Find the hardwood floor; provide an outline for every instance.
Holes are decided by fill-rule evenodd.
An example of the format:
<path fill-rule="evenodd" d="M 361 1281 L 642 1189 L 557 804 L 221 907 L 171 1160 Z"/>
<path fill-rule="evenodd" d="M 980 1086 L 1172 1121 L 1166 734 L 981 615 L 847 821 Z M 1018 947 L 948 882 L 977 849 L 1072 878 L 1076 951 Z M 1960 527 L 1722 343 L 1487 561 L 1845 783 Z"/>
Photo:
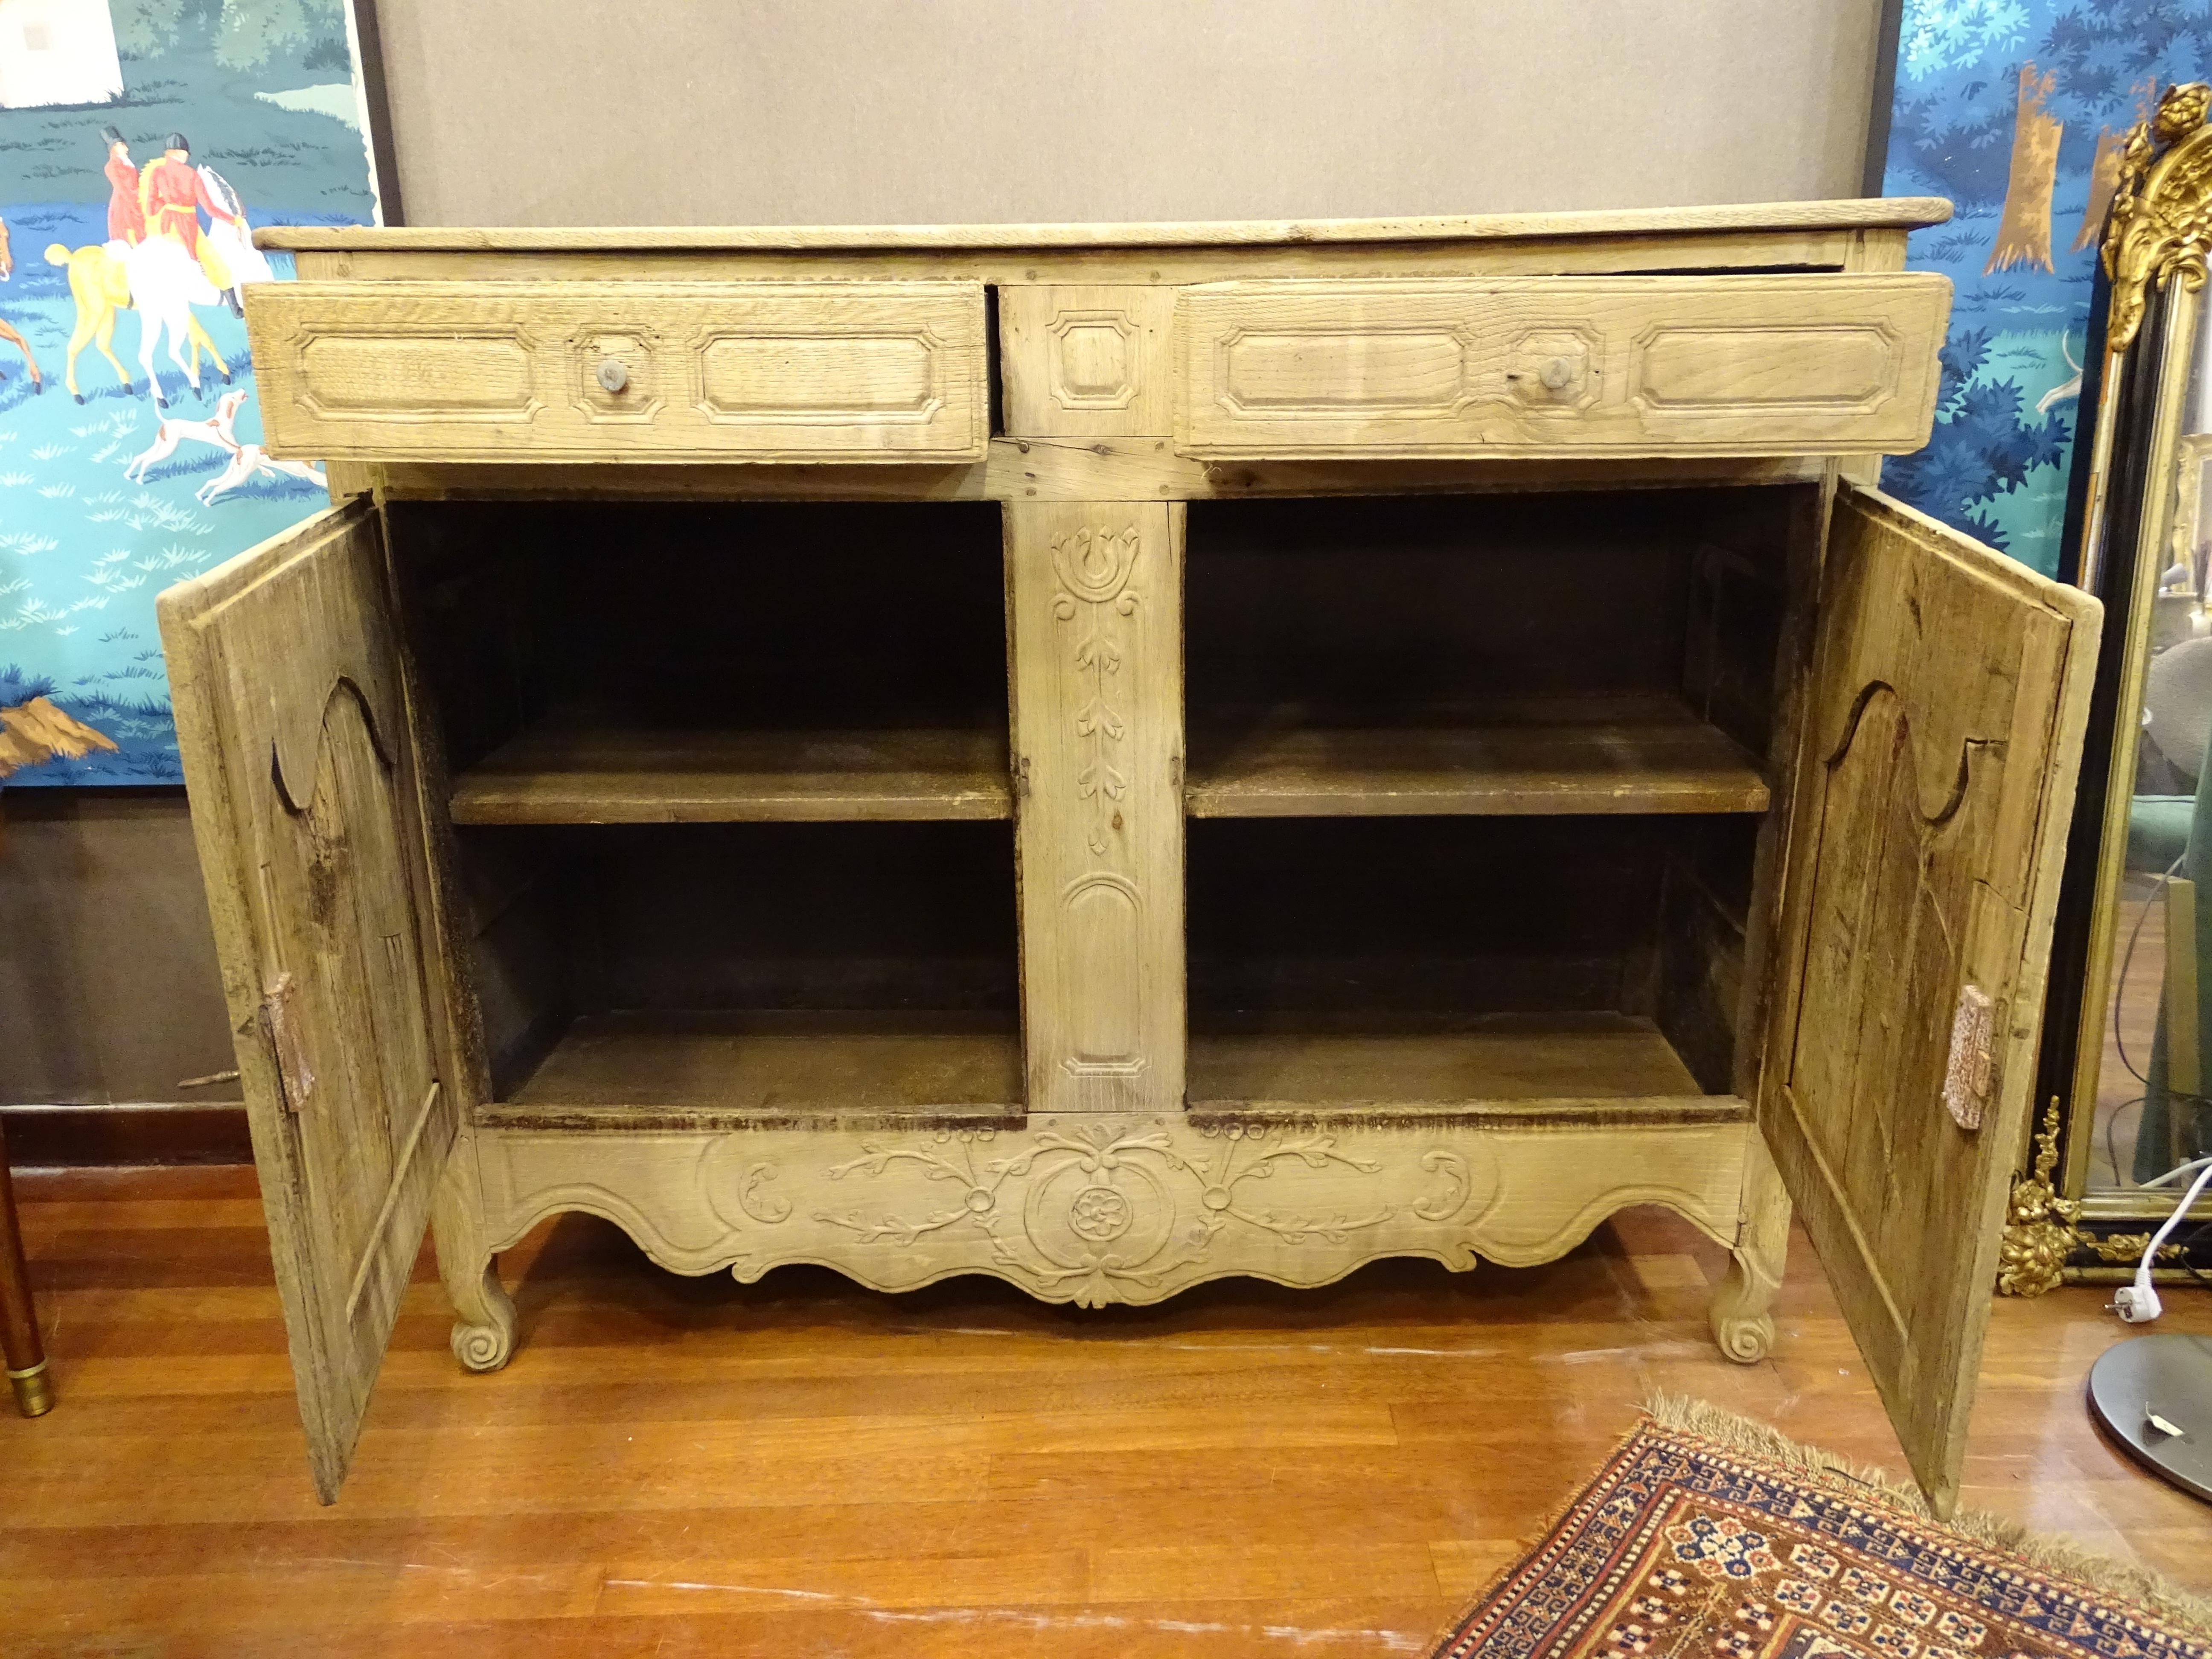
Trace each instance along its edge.
<path fill-rule="evenodd" d="M 45 1419 L 0 1421 L 0 1651 L 29 1654 L 787 1656 L 1299 1656 L 1415 1653 L 1590 1469 L 1653 1389 L 1698 1394 L 1858 1459 L 1899 1466 L 1885 1418 L 1802 1237 L 1779 1310 L 1776 1357 L 1751 1369 L 1722 1362 L 1705 1333 L 1705 1305 L 1723 1255 L 1663 1212 L 1632 1212 L 1552 1267 L 1455 1276 L 1425 1263 L 1387 1264 L 1316 1292 L 1231 1281 L 1146 1310 L 1054 1310 L 993 1281 L 959 1280 L 898 1298 L 869 1293 L 823 1270 L 782 1269 L 756 1287 L 663 1274 L 611 1226 L 581 1216 L 552 1223 L 505 1260 L 524 1320 L 517 1359 L 500 1375 L 468 1376 L 447 1352 L 447 1311 L 424 1258 L 341 1502 L 325 1510 L 311 1497 L 252 1174 L 226 1169 L 24 1176 L 18 1185 L 61 1405 Z M 2093 1431 L 2081 1397 L 2087 1364 L 2124 1330 L 2087 1287 L 1996 1307 L 1964 1499 L 2212 1590 L 2212 1510 L 2144 1476 Z M 2160 1328 L 2212 1332 L 2212 1292 L 2179 1289 Z"/>

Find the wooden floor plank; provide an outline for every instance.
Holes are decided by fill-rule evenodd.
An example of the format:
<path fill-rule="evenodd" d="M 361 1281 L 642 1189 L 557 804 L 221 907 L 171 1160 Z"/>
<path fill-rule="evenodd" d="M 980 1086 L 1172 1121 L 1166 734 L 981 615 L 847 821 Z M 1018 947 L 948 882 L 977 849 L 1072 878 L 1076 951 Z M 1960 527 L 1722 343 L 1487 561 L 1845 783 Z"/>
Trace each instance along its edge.
<path fill-rule="evenodd" d="M 447 1316 L 427 1254 L 416 1268 L 349 1485 L 335 1509 L 313 1502 L 251 1171 L 27 1177 L 24 1219 L 62 1402 L 41 1420 L 0 1419 L 0 1622 L 9 1656 L 109 1650 L 559 1659 L 565 1655 L 1096 1656 L 1120 1659 L 1291 1654 L 1327 1659 L 1413 1652 L 1537 1530 L 1657 1389 L 1701 1395 L 1850 1456 L 1896 1467 L 1896 1443 L 1816 1266 L 1800 1240 L 1779 1305 L 1775 1357 L 1752 1368 L 1720 1361 L 1705 1331 L 1705 1302 L 1726 1258 L 1673 1217 L 1632 1211 L 1550 1267 L 1453 1275 L 1431 1263 L 1386 1264 L 1309 1293 L 1230 1280 L 1145 1310 L 1048 1308 L 995 1281 L 959 1280 L 896 1298 L 864 1291 L 822 1269 L 781 1269 L 755 1286 L 661 1273 L 610 1225 L 580 1216 L 550 1223 L 502 1261 L 524 1322 L 514 1364 L 488 1377 L 462 1374 L 444 1348 Z M 2212 1589 L 2212 1510 L 2150 1479 L 2098 1437 L 2081 1404 L 2086 1368 L 2124 1332 L 2089 1288 L 1995 1307 L 1964 1499 Z M 2163 1328 L 2212 1332 L 2212 1296 L 2172 1293 Z"/>

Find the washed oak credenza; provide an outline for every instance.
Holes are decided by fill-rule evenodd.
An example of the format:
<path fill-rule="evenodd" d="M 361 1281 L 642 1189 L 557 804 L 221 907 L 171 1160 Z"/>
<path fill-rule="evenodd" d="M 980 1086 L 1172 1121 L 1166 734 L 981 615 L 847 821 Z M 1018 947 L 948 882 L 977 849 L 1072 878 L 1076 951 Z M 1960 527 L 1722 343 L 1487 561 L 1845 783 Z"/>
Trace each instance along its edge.
<path fill-rule="evenodd" d="M 1877 466 L 1929 433 L 1948 285 L 1902 268 L 1905 232 L 1948 208 L 1906 199 L 1629 213 L 1291 224 L 674 231 L 276 230 L 300 280 L 248 290 L 269 451 L 327 463 L 335 507 L 161 600 L 179 730 L 319 1491 L 337 1492 L 425 1227 L 434 1231 L 463 1364 L 503 1365 L 515 1328 L 496 1254 L 559 1211 L 605 1216 L 678 1272 L 825 1264 L 886 1291 L 981 1272 L 1054 1301 L 1147 1303 L 1223 1274 L 1316 1285 L 1385 1255 L 1528 1265 L 1559 1256 L 1624 1205 L 1671 1206 L 1731 1253 L 1712 1325 L 1729 1358 L 1765 1355 L 1794 1199 L 1923 1484 L 1951 1503 L 2026 1090 L 2098 607 L 1878 493 Z"/>

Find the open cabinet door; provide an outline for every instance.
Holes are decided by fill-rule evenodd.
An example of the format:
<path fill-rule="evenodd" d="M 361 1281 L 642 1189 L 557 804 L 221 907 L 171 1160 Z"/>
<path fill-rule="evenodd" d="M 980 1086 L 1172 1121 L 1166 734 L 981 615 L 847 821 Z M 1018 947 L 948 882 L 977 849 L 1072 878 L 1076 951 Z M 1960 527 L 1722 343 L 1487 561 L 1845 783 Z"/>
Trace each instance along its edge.
<path fill-rule="evenodd" d="M 327 1504 L 342 1483 L 455 1133 L 456 1103 L 437 1073 L 428 861 L 378 518 L 364 501 L 330 511 L 161 597 L 159 610 L 195 830 L 215 928 L 315 1486 Z"/>
<path fill-rule="evenodd" d="M 1844 485 L 1833 502 L 1787 856 L 1775 998 L 1759 1102 L 1761 1126 L 1917 1479 L 1941 1515 L 1954 1509 L 2009 1185 L 2023 1143 L 2057 886 L 2083 733 L 2101 607 L 1887 496 Z"/>

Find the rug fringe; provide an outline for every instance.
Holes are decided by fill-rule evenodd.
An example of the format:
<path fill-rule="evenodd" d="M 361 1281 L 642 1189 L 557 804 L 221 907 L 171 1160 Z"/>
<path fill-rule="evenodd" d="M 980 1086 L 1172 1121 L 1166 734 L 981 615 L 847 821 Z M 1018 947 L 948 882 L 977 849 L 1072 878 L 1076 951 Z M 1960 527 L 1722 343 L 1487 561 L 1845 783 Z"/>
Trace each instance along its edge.
<path fill-rule="evenodd" d="M 1948 1529 L 1966 1540 L 2012 1554 L 2033 1569 L 2069 1577 L 2104 1594 L 2134 1601 L 2191 1638 L 2212 1640 L 2212 1600 L 2186 1591 L 2153 1569 L 2115 1559 L 2061 1538 L 2036 1533 L 2021 1524 L 1984 1511 L 1960 1510 L 1947 1522 L 1937 1520 L 1917 1486 L 1897 1481 L 1882 1469 L 1859 1465 L 1796 1441 L 1765 1424 L 1689 1397 L 1656 1393 L 1643 1407 L 1656 1427 L 1693 1435 L 1721 1447 L 1777 1465 L 1839 1492 L 1868 1492 L 1925 1523 Z"/>

